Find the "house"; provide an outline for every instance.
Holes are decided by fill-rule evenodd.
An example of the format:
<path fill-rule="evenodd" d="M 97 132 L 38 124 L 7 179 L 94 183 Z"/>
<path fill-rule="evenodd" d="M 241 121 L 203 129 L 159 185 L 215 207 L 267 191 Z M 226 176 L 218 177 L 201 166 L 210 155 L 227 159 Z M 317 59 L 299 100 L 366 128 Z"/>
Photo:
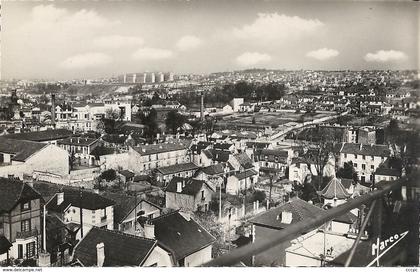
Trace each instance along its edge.
<path fill-rule="evenodd" d="M 191 148 L 190 146 L 191 161 L 197 165 L 202 166 L 206 166 L 210 165 L 211 162 L 202 155 L 202 151 L 210 149 L 212 147 L 212 143 L 211 142 L 199 141 L 200 142 L 196 142 L 192 143 Z"/>
<path fill-rule="evenodd" d="M 363 126 L 365 127 L 360 127 L 358 130 L 358 143 L 361 144 L 375 144 L 376 142 L 376 131 L 375 127 Z"/>
<path fill-rule="evenodd" d="M 346 189 L 341 182 L 341 180 L 335 177 L 333 178 L 332 178 L 330 182 L 320 191 L 318 193 L 324 200 L 324 205 L 329 205 L 333 207 L 335 207 L 342 204 L 346 202 L 348 198 L 350 198 L 351 195 Z"/>
<path fill-rule="evenodd" d="M 161 215 L 162 208 L 146 200 L 139 196 L 139 197 L 118 193 L 104 192 L 102 195 L 107 198 L 112 200 L 115 202 L 114 209 L 114 229 L 127 233 L 132 234 L 136 234 L 136 230 L 141 230 L 141 226 L 139 226 L 139 220 L 143 220 L 143 221 L 157 217 Z M 137 227 L 135 223 L 137 219 Z"/>
<path fill-rule="evenodd" d="M 218 163 L 220 164 L 216 164 L 205 167 L 198 170 L 194 176 L 195 179 L 203 180 L 204 181 L 208 184 L 216 191 L 216 188 L 221 186 L 223 189 L 225 186 L 225 182 L 226 176 L 229 171 L 229 169 L 225 163 Z"/>
<path fill-rule="evenodd" d="M 374 174 L 374 176 L 375 182 L 379 182 L 384 180 L 387 181 L 394 181 L 400 178 L 401 176 L 401 171 L 397 170 L 399 169 L 392 168 L 388 166 L 388 160 L 387 160 L 379 166 L 376 170 Z"/>
<path fill-rule="evenodd" d="M 184 163 L 166 166 L 164 167 L 160 167 L 156 169 L 155 174 L 157 181 L 161 183 L 165 186 L 169 183 L 169 182 L 174 176 L 181 177 L 185 178 L 192 177 L 199 168 L 197 165 L 192 162 L 186 162 L 188 163 Z"/>
<path fill-rule="evenodd" d="M 69 154 L 73 154 L 75 159 L 75 164 L 78 165 L 91 166 L 95 164 L 95 156 L 91 155 L 91 153 L 99 144 L 99 140 L 94 138 L 74 137 L 71 137 L 57 141 L 57 145 L 68 152 Z"/>
<path fill-rule="evenodd" d="M 361 182 L 365 182 L 369 183 L 373 182 L 374 178 L 374 174 L 376 170 L 385 160 L 391 156 L 391 152 L 387 145 L 383 145 L 369 144 L 371 145 L 348 143 L 342 143 L 339 153 L 340 155 L 339 162 L 339 166 L 343 167 L 345 162 L 352 162 L 353 166 L 355 169 Z"/>
<path fill-rule="evenodd" d="M 128 170 L 119 170 L 117 173 L 121 180 L 124 184 L 133 182 L 135 174 L 132 172 Z"/>
<path fill-rule="evenodd" d="M 312 165 L 305 160 L 301 158 L 297 157 L 298 158 L 293 158 L 291 163 L 289 167 L 289 173 L 288 179 L 291 181 L 295 181 L 301 184 L 303 184 L 308 177 L 314 175 L 315 172 L 316 174 L 316 170 L 314 165 Z"/>
<path fill-rule="evenodd" d="M 41 206 L 42 200 L 41 195 L 37 192 L 28 184 L 20 180 L 13 178 L 0 178 L 0 255 L 0 262 L 6 261 L 11 258 L 20 260 L 37 258 L 40 246 L 41 236 Z"/>
<path fill-rule="evenodd" d="M 239 112 L 252 112 L 254 111 L 255 105 L 248 102 L 245 102 L 239 105 Z"/>
<path fill-rule="evenodd" d="M 38 131 L 21 133 L 9 134 L 3 137 L 16 140 L 23 140 L 37 142 L 53 144 L 57 144 L 57 141 L 66 139 L 72 136 L 73 135 L 72 131 L 65 129 L 53 129 L 55 130 L 49 129 L 51 130 Z"/>
<path fill-rule="evenodd" d="M 93 227 L 81 241 L 76 246 L 72 257 L 74 266 L 93 267 L 126 267 L 130 266 L 152 267 L 171 267 L 174 263 L 173 257 L 171 251 L 154 239 L 149 239 L 116 231 Z"/>
<path fill-rule="evenodd" d="M 240 109 L 240 105 L 244 103 L 244 98 L 233 98 L 230 102 L 230 106 L 231 106 L 234 112 L 238 112 Z"/>
<path fill-rule="evenodd" d="M 13 175 L 23 179 L 23 175 L 33 176 L 34 172 L 48 173 L 62 177 L 69 174 L 69 156 L 66 151 L 52 144 L 48 144 L 37 142 L 4 138 L 0 139 L 0 176 L 6 177 L 9 175 Z"/>
<path fill-rule="evenodd" d="M 289 151 L 282 149 L 264 149 L 257 153 L 259 169 L 261 175 L 274 175 L 282 177 L 285 175 L 286 169 L 289 163 Z"/>
<path fill-rule="evenodd" d="M 296 197 L 287 203 L 259 214 L 250 220 L 252 224 L 253 233 L 255 237 L 253 242 L 270 239 L 280 231 L 296 223 L 309 218 L 316 218 L 319 214 L 324 213 L 324 210 Z M 258 254 L 254 256 L 254 266 L 284 266 L 286 263 L 286 250 L 291 244 L 290 242 L 286 242 Z"/>
<path fill-rule="evenodd" d="M 149 145 L 143 145 L 135 147 L 129 147 L 128 156 L 128 169 L 136 174 L 145 174 L 150 173 L 153 169 L 165 166 L 173 165 L 181 163 L 189 162 L 188 149 L 189 145 L 184 142 L 174 142 L 172 143 L 164 143 Z"/>
<path fill-rule="evenodd" d="M 246 190 L 254 187 L 254 186 L 257 181 L 257 174 L 258 174 L 255 170 L 251 169 L 229 176 L 227 179 L 226 186 L 226 193 L 232 194 L 235 195 L 244 190 Z"/>
<path fill-rule="evenodd" d="M 56 214 L 58 218 L 66 224 L 71 223 L 75 223 L 81 226 L 80 232 L 76 235 L 78 239 L 82 238 L 93 226 L 112 230 L 114 227 L 114 208 L 115 202 L 98 194 L 85 190 L 71 189 L 67 187 L 63 189 L 59 192 L 46 203 L 46 208 L 49 213 Z"/>
<path fill-rule="evenodd" d="M 167 186 L 165 190 L 166 208 L 177 209 L 181 209 L 187 211 L 201 211 L 205 212 L 209 210 L 209 204 L 211 201 L 212 195 L 214 192 L 213 188 L 206 183 L 206 181 L 189 178 L 174 177 Z"/>
<path fill-rule="evenodd" d="M 176 211 L 150 220 L 145 226 L 149 230 L 145 232 L 147 238 L 154 238 L 159 242 L 165 245 L 173 250 L 175 259 L 179 267 L 189 267 L 198 266 L 211 260 L 213 244 L 216 239 L 210 233 L 187 214 Z"/>

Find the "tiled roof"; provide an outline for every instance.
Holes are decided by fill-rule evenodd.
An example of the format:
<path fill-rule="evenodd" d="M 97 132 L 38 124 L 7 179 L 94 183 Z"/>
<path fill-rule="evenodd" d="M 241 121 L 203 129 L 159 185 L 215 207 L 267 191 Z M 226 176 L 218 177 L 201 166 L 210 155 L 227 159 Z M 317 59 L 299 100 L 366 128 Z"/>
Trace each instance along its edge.
<path fill-rule="evenodd" d="M 333 221 L 340 222 L 344 223 L 351 224 L 355 223 L 357 220 L 358 219 L 356 215 L 355 215 L 349 211 L 350 212 L 348 212 L 337 217 L 333 219 Z"/>
<path fill-rule="evenodd" d="M 247 142 L 246 145 L 249 148 L 253 148 L 260 149 L 269 148 L 267 147 L 271 144 L 270 143 L 264 142 Z"/>
<path fill-rule="evenodd" d="M 155 226 L 155 236 L 158 241 L 172 249 L 174 252 L 176 260 L 179 260 L 203 248 L 212 244 L 216 239 L 193 219 L 187 220 L 178 212 L 174 212 L 153 219 L 149 222 Z"/>
<path fill-rule="evenodd" d="M 8 212 L 11 210 L 22 201 L 26 201 L 35 199 L 39 199 L 41 198 L 40 194 L 27 184 L 22 181 L 17 179 L 13 179 L 5 178 L 0 177 L 0 214 L 4 212 Z"/>
<path fill-rule="evenodd" d="M 257 174 L 257 172 L 255 170 L 251 169 L 249 170 L 247 170 L 243 172 L 237 173 L 239 174 L 234 175 L 238 180 L 242 180 L 246 178 L 251 177 Z"/>
<path fill-rule="evenodd" d="M 122 170 L 118 171 L 118 173 L 128 178 L 134 177 L 135 175 L 134 173 L 128 170 Z"/>
<path fill-rule="evenodd" d="M 8 250 L 12 247 L 12 243 L 10 243 L 10 242 L 5 236 L 1 235 L 0 236 L 0 254 L 4 254 L 8 252 Z"/>
<path fill-rule="evenodd" d="M 204 151 L 208 151 L 211 155 L 212 160 L 220 162 L 227 162 L 229 159 L 230 154 L 231 156 L 231 152 L 229 151 L 221 150 L 209 149 L 211 150 L 206 150 Z"/>
<path fill-rule="evenodd" d="M 283 229 L 295 223 L 299 222 L 308 218 L 314 218 L 318 215 L 325 212 L 324 210 L 305 201 L 298 198 L 291 201 L 273 209 L 271 209 L 257 216 L 249 221 L 254 224 L 276 229 Z M 281 215 L 283 211 L 292 213 L 292 220 L 290 224 L 282 223 L 281 219 Z"/>
<path fill-rule="evenodd" d="M 340 153 L 351 154 L 363 155 L 372 156 L 383 156 L 385 157 L 390 156 L 390 151 L 387 145 L 379 145 L 373 144 L 371 145 L 365 144 L 347 143 L 343 143 Z"/>
<path fill-rule="evenodd" d="M 170 192 L 177 193 L 177 183 L 180 182 L 184 184 L 184 185 L 180 194 L 185 194 L 194 196 L 200 191 L 204 184 L 206 184 L 208 188 L 212 188 L 208 186 L 205 181 L 188 178 L 174 177 L 169 183 L 166 188 L 165 191 Z"/>
<path fill-rule="evenodd" d="M 288 152 L 287 150 L 279 149 L 262 149 L 262 150 L 258 152 L 260 160 L 262 161 L 275 162 L 279 162 L 286 163 L 287 161 L 288 156 Z M 267 156 L 267 160 L 266 158 Z"/>
<path fill-rule="evenodd" d="M 188 148 L 188 146 L 184 144 L 180 143 L 162 143 L 160 144 L 146 145 L 142 145 L 138 147 L 133 147 L 133 149 L 141 155 L 148 155 L 160 153 L 168 152 L 186 149 Z"/>
<path fill-rule="evenodd" d="M 334 178 L 326 185 L 326 187 L 322 190 L 321 191 L 317 193 L 325 198 L 330 199 L 338 198 L 336 199 L 346 199 L 350 197 L 351 195 L 352 194 L 348 193 L 346 189 L 341 182 L 340 179 Z"/>
<path fill-rule="evenodd" d="M 172 174 L 181 172 L 195 170 L 199 168 L 198 166 L 191 162 L 189 162 L 187 163 L 177 164 L 163 167 L 157 168 L 156 171 L 157 171 L 164 175 Z"/>
<path fill-rule="evenodd" d="M 375 172 L 375 175 L 391 176 L 398 177 L 400 176 L 400 172 L 396 169 L 394 169 L 384 166 L 386 165 L 381 165 L 380 168 L 379 166 Z"/>
<path fill-rule="evenodd" d="M 79 146 L 89 146 L 93 144 L 98 141 L 98 139 L 81 137 L 71 137 L 57 141 L 58 144 L 68 145 Z"/>
<path fill-rule="evenodd" d="M 146 260 L 150 253 L 157 244 L 156 240 L 149 239 L 116 231 L 114 231 L 93 227 L 79 243 L 74 250 L 74 259 L 80 261 L 85 266 L 97 266 L 97 251 L 96 246 L 100 243 L 104 244 L 105 257 L 103 266 L 107 267 L 118 266 L 139 266 Z"/>
<path fill-rule="evenodd" d="M 11 160 L 18 161 L 25 161 L 34 154 L 36 153 L 46 146 L 48 144 L 36 142 L 23 140 L 19 140 L 4 138 L 0 138 L 0 153 L 14 154 L 14 156 Z"/>
<path fill-rule="evenodd" d="M 94 210 L 103 209 L 110 206 L 114 206 L 115 202 L 98 194 L 92 192 L 69 189 L 66 188 L 62 190 L 64 193 L 64 199 L 61 204 L 57 205 L 57 194 L 49 201 L 46 209 L 62 213 L 61 212 L 65 211 L 67 207 L 72 206 L 90 210 Z"/>
<path fill-rule="evenodd" d="M 24 140 L 40 142 L 45 141 L 55 140 L 67 138 L 73 135 L 72 131 L 64 129 L 56 129 L 54 130 L 50 130 L 31 132 L 13 134 L 9 134 L 4 136 L 3 137 L 11 139 L 20 140 Z"/>
<path fill-rule="evenodd" d="M 227 143 L 216 143 L 213 145 L 214 149 L 225 150 L 227 150 L 233 146 L 233 144 Z"/>
<path fill-rule="evenodd" d="M 203 171 L 205 174 L 210 175 L 215 175 L 222 174 L 224 173 L 225 165 L 226 164 L 221 163 L 217 164 L 216 164 L 208 166 L 200 170 Z"/>
<path fill-rule="evenodd" d="M 202 150 L 207 148 L 207 147 L 212 145 L 212 143 L 210 142 L 205 142 L 201 141 L 196 144 L 193 144 L 190 149 L 193 151 L 197 151 L 195 152 L 200 153 Z"/>
<path fill-rule="evenodd" d="M 244 169 L 248 169 L 253 167 L 254 166 L 252 161 L 250 157 L 245 153 L 241 153 L 233 156 L 236 158 L 236 159 Z"/>

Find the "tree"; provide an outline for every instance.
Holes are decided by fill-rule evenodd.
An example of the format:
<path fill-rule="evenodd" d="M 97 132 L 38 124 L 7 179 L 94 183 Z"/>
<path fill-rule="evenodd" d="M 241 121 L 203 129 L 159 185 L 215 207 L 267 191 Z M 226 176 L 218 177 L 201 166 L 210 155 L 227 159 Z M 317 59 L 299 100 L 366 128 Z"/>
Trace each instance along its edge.
<path fill-rule="evenodd" d="M 116 171 L 113 169 L 108 169 L 110 170 L 105 170 L 105 171 L 101 173 L 100 178 L 105 180 L 109 182 L 110 181 L 111 181 L 115 180 L 117 176 L 116 175 Z"/>
<path fill-rule="evenodd" d="M 357 181 L 357 174 L 353 166 L 353 164 L 350 160 L 350 162 L 345 162 L 342 168 L 339 168 L 337 172 L 337 177 L 341 178 L 352 179 L 355 181 Z"/>
<path fill-rule="evenodd" d="M 252 198 L 252 202 L 259 201 L 260 203 L 264 203 L 263 202 L 266 198 L 266 193 L 263 191 L 255 190 L 253 193 Z"/>
<path fill-rule="evenodd" d="M 166 127 L 171 130 L 173 134 L 176 134 L 177 130 L 185 123 L 185 116 L 182 115 L 177 112 L 178 111 L 173 110 L 169 112 L 168 113 L 165 120 Z"/>
<path fill-rule="evenodd" d="M 120 119 L 121 117 L 119 110 L 114 109 L 110 108 L 105 111 L 105 115 L 107 119 L 116 120 Z"/>
<path fill-rule="evenodd" d="M 75 152 L 73 151 L 72 150 L 69 158 L 70 171 L 71 170 L 73 170 L 75 161 L 76 160 L 75 156 Z"/>

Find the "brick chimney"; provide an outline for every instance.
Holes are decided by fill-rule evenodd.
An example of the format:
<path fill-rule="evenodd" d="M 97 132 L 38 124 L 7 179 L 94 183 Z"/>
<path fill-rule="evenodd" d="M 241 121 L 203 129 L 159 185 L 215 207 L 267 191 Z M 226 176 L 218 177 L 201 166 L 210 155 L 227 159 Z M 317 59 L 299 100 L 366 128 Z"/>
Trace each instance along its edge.
<path fill-rule="evenodd" d="M 182 192 L 183 185 L 181 181 L 178 181 L 177 184 L 177 191 L 178 193 Z"/>
<path fill-rule="evenodd" d="M 144 237 L 150 239 L 155 239 L 155 227 L 154 225 L 149 223 L 145 223 L 144 226 Z"/>
<path fill-rule="evenodd" d="M 61 192 L 57 193 L 57 205 L 60 205 L 64 200 L 64 192 Z"/>
<path fill-rule="evenodd" d="M 104 262 L 105 258 L 104 243 L 100 242 L 102 243 L 100 243 L 96 245 L 97 257 L 97 266 L 99 267 L 103 267 Z"/>

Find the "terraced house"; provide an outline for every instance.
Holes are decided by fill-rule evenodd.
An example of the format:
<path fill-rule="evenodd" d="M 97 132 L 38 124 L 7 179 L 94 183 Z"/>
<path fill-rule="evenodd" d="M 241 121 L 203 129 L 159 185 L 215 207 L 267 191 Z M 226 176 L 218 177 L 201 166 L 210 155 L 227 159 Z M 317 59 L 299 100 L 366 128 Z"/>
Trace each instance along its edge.
<path fill-rule="evenodd" d="M 0 262 L 7 262 L 7 260 L 16 259 L 14 260 L 36 259 L 40 248 L 41 238 L 41 196 L 29 185 L 20 180 L 13 178 L 0 178 Z"/>

